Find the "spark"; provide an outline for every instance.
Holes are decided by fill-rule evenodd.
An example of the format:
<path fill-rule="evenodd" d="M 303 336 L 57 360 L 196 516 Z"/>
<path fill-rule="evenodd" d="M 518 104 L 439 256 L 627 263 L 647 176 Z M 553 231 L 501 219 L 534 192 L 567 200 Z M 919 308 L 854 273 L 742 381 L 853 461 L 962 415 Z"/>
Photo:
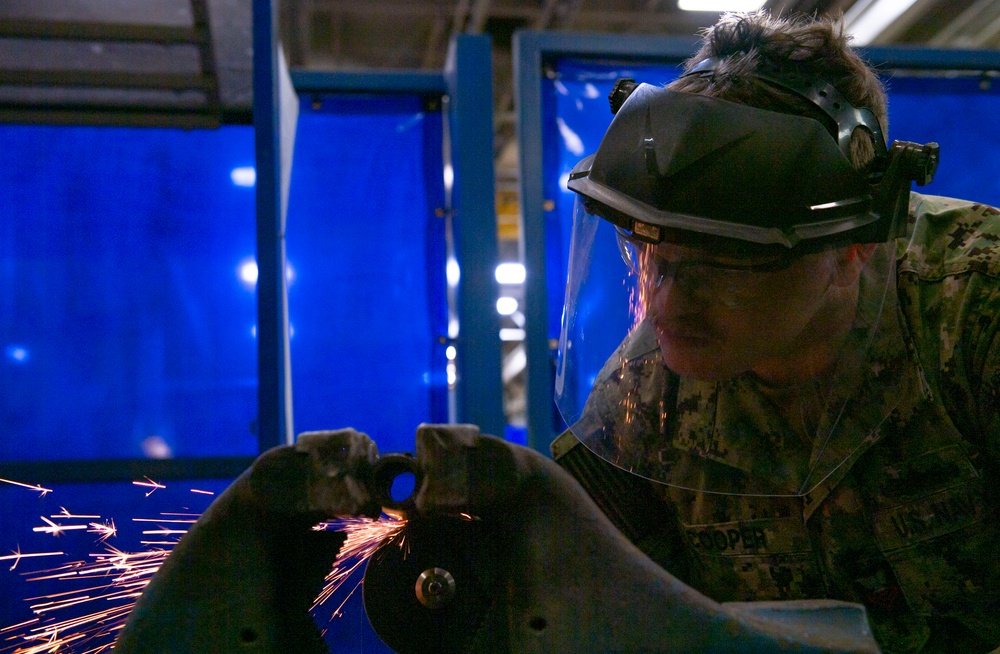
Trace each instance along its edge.
<path fill-rule="evenodd" d="M 147 480 L 145 482 L 139 481 L 132 481 L 133 485 L 141 486 L 150 488 L 151 490 L 145 494 L 147 498 L 154 492 L 158 489 L 164 489 L 167 487 L 164 485 L 156 482 L 152 480 L 148 477 L 143 478 Z"/>
<path fill-rule="evenodd" d="M 102 550 L 87 555 L 83 560 L 70 560 L 54 567 L 21 574 L 28 582 L 67 583 L 69 590 L 53 593 L 43 593 L 25 599 L 35 618 L 0 629 L 3 638 L 10 644 L 0 645 L 0 652 L 15 654 L 41 654 L 59 652 L 79 654 L 101 654 L 112 650 L 118 634 L 124 627 L 137 599 L 170 554 L 177 540 L 142 541 L 145 551 L 129 552 L 108 544 L 106 540 L 118 532 L 113 518 L 101 521 L 100 516 L 74 514 L 63 507 L 51 518 L 89 520 L 86 524 L 62 525 L 42 516 L 45 525 L 33 530 L 57 535 L 69 529 L 84 529 L 96 535 Z M 347 537 L 312 609 L 314 615 L 325 602 L 341 597 L 339 592 L 382 543 L 393 542 L 403 547 L 405 521 L 384 516 L 376 521 L 365 518 L 347 518 L 319 524 L 313 529 L 345 532 Z M 143 534 L 184 535 L 188 526 L 196 522 L 201 514 L 161 512 L 157 518 L 131 518 L 136 523 L 152 523 L 158 527 Z M 0 561 L 13 561 L 12 571 L 24 558 L 66 556 L 64 552 L 22 553 L 19 548 L 1 557 Z M 362 582 L 358 580 L 328 617 L 339 617 L 344 606 Z M 133 484 L 149 488 L 147 495 L 165 486 L 147 478 L 145 482 L 138 481 Z M 19 484 L 35 490 L 50 492 L 46 489 Z"/>
<path fill-rule="evenodd" d="M 9 555 L 0 556 L 0 561 L 9 560 L 13 560 L 14 562 L 10 569 L 12 571 L 16 568 L 21 559 L 26 558 L 44 557 L 64 555 L 64 552 L 52 552 L 30 553 L 21 553 L 19 546 Z"/>
<path fill-rule="evenodd" d="M 41 493 L 39 497 L 44 497 L 48 493 L 52 492 L 52 489 L 43 488 L 39 485 L 32 485 L 10 480 L 6 479 L 0 478 L 0 482 L 2 482 L 18 486 L 37 491 Z"/>
<path fill-rule="evenodd" d="M 40 516 L 40 519 L 44 521 L 48 526 L 33 527 L 33 532 L 47 533 L 56 536 L 60 535 L 62 532 L 72 530 L 86 530 L 88 525 L 59 525 L 44 516 Z"/>
<path fill-rule="evenodd" d="M 22 628 L 29 625 L 39 623 L 39 618 L 33 618 L 23 622 L 12 625 L 6 627 L 0 628 L 0 633 Z"/>
<path fill-rule="evenodd" d="M 64 507 L 60 507 L 60 513 L 56 514 L 50 515 L 51 518 L 78 519 L 99 519 L 102 517 L 99 515 L 77 515 L 70 512 Z"/>
<path fill-rule="evenodd" d="M 391 540 L 401 533 L 407 521 L 384 516 L 376 521 L 364 518 L 346 518 L 322 524 L 324 528 L 345 533 L 347 537 L 330 572 L 326 577 L 324 586 L 310 609 L 314 611 L 320 606 L 332 598 L 341 588 L 382 544 Z M 338 617 L 344 604 L 362 582 L 358 581 L 348 595 L 332 613 L 330 619 Z"/>
<path fill-rule="evenodd" d="M 158 550 L 135 553 L 126 552 L 106 544 L 104 551 L 88 555 L 90 560 L 69 562 L 57 567 L 28 575 L 28 581 L 52 580 L 75 581 L 83 586 L 72 590 L 28 598 L 29 606 L 37 618 L 6 628 L 4 633 L 13 633 L 7 640 L 22 643 L 11 651 L 15 654 L 37 654 L 60 651 L 94 654 L 113 649 L 113 638 L 124 625 L 137 597 L 169 554 L 169 550 Z M 59 619 L 52 616 L 72 607 L 95 606 L 95 610 L 74 617 Z"/>
<path fill-rule="evenodd" d="M 203 494 L 213 496 L 215 495 L 215 493 L 211 491 L 201 490 L 193 488 L 192 489 L 191 487 L 190 492 L 198 494 Z"/>
<path fill-rule="evenodd" d="M 112 537 L 117 535 L 117 529 L 113 519 L 108 522 L 102 523 L 91 522 L 89 525 L 88 533 L 94 533 L 99 534 L 98 543 L 103 542 Z"/>

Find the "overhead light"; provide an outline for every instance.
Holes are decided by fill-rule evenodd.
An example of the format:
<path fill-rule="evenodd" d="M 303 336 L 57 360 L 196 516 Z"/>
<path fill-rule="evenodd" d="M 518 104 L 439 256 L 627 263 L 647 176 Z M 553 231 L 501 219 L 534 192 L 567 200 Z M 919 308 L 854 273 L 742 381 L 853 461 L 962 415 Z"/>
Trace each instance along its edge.
<path fill-rule="evenodd" d="M 237 167 L 232 170 L 230 174 L 231 179 L 234 185 L 241 187 L 249 188 L 254 186 L 256 181 L 256 172 L 254 167 Z"/>
<path fill-rule="evenodd" d="M 744 12 L 755 11 L 759 9 L 765 4 L 766 0 L 678 0 L 678 8 L 685 11 L 714 12 Z"/>
<path fill-rule="evenodd" d="M 248 290 L 254 290 L 258 279 L 259 274 L 258 265 L 252 256 L 244 259 L 240 262 L 237 269 L 237 273 L 240 280 Z"/>
<path fill-rule="evenodd" d="M 869 44 L 914 4 L 917 0 L 858 0 L 844 15 L 843 20 L 845 32 L 853 37 L 852 44 L 860 46 Z"/>
<path fill-rule="evenodd" d="M 461 276 L 459 264 L 454 257 L 449 257 L 446 263 L 446 278 L 449 286 L 454 287 L 458 285 Z"/>
<path fill-rule="evenodd" d="M 509 316 L 516 312 L 518 308 L 518 302 L 514 297 L 504 296 L 497 299 L 496 306 L 497 310 L 500 315 Z"/>
<path fill-rule="evenodd" d="M 449 191 L 453 188 L 454 180 L 454 170 L 451 164 L 445 164 L 443 170 L 443 181 L 445 189 Z"/>
<path fill-rule="evenodd" d="M 524 283 L 526 276 L 526 271 L 524 265 L 517 263 L 503 263 L 498 265 L 495 271 L 495 279 L 501 284 L 514 285 Z"/>
<path fill-rule="evenodd" d="M 505 342 L 518 341 L 522 341 L 526 338 L 526 333 L 524 329 L 512 328 L 502 328 L 498 331 L 500 332 L 500 340 Z"/>

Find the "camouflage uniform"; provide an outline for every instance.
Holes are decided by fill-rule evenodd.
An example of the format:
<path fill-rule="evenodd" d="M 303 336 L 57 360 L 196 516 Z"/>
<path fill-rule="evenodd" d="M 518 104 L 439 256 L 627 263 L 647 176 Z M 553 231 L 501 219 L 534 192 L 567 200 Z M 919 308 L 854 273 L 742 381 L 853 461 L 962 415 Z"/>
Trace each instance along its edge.
<path fill-rule="evenodd" d="M 617 439 L 616 447 L 641 457 L 675 481 L 671 486 L 654 484 L 644 491 L 662 500 L 658 508 L 634 506 L 632 523 L 622 497 L 646 482 L 599 483 L 555 443 L 554 452 L 643 550 L 689 584 L 718 601 L 779 600 L 827 597 L 865 603 L 876 638 L 885 652 L 986 651 L 1000 645 L 1000 501 L 1000 343 L 996 343 L 1000 324 L 1000 211 L 983 205 L 912 194 L 908 237 L 897 240 L 896 311 L 889 305 L 864 359 L 856 362 L 850 387 L 831 386 L 845 395 L 834 414 L 821 417 L 831 437 L 820 446 L 797 437 L 773 399 L 750 376 L 713 384 L 680 379 L 664 367 L 652 329 L 640 327 L 627 339 L 599 376 L 581 423 L 573 427 L 579 437 Z M 733 495 L 693 492 L 682 488 L 726 489 Z M 757 496 L 759 480 L 767 480 L 768 491 Z"/>

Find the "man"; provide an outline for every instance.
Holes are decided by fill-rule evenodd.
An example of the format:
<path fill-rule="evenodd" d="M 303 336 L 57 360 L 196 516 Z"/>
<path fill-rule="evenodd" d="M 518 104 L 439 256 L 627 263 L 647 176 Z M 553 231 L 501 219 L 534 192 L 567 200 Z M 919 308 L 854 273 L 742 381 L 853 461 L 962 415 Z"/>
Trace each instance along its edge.
<path fill-rule="evenodd" d="M 701 50 L 666 90 L 621 80 L 610 98 L 616 116 L 597 153 L 577 165 L 567 185 L 579 194 L 557 389 L 558 404 L 571 429 L 553 444 L 553 452 L 633 541 L 668 570 L 715 601 L 838 599 L 865 604 L 878 643 L 885 652 L 988 651 L 1000 645 L 1000 576 L 997 465 L 1000 460 L 1000 283 L 1000 212 L 987 206 L 908 193 L 911 179 L 926 184 L 936 164 L 936 145 L 885 145 L 886 97 L 877 76 L 849 49 L 846 38 L 832 22 L 775 19 L 759 13 L 725 16 L 706 33 Z M 593 350 L 610 349 L 600 333 L 623 279 L 608 271 L 601 249 L 614 240 L 631 274 L 633 322 L 616 350 L 595 375 Z M 624 494 L 647 492 L 634 476 L 648 478 L 654 503 L 630 504 Z M 632 474 L 594 472 L 593 454 Z"/>

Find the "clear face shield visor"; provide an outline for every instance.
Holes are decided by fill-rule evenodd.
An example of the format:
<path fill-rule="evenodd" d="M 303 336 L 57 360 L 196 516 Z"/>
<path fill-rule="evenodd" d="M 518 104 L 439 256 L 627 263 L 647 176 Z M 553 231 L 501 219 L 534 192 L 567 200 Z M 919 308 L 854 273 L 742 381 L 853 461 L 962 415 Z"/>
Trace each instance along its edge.
<path fill-rule="evenodd" d="M 595 454 L 623 469 L 659 483 L 692 490 L 741 495 L 802 496 L 825 481 L 844 464 L 893 409 L 892 402 L 858 400 L 890 397 L 899 380 L 893 370 L 879 369 L 885 357 L 899 355 L 903 349 L 895 311 L 893 242 L 842 245 L 803 253 L 787 248 L 750 247 L 728 239 L 647 243 L 591 212 L 577 199 L 555 388 L 558 408 L 575 436 Z"/>

